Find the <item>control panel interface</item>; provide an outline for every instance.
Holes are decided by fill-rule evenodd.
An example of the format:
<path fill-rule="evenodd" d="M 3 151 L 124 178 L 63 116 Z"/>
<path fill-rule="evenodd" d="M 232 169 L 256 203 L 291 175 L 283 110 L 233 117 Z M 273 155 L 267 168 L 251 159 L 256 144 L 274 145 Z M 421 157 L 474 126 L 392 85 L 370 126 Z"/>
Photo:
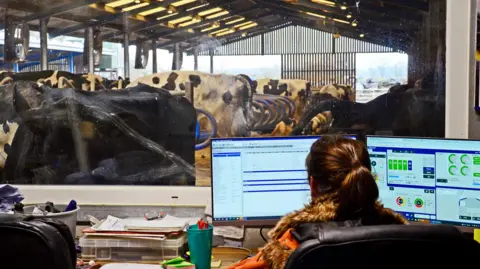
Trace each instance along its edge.
<path fill-rule="evenodd" d="M 367 147 L 370 155 L 372 167 L 372 173 L 379 187 L 381 201 L 385 206 L 403 214 L 410 221 L 447 224 L 477 228 L 480 228 L 480 141 L 466 140 L 403 138 L 368 136 L 367 141 Z"/>
<path fill-rule="evenodd" d="M 211 146 L 212 172 L 212 205 L 214 221 L 237 221 L 272 220 L 280 218 L 288 213 L 303 208 L 310 200 L 310 190 L 306 167 L 306 159 L 312 144 L 321 137 L 306 136 L 301 137 L 251 138 L 225 139 L 214 139 Z"/>

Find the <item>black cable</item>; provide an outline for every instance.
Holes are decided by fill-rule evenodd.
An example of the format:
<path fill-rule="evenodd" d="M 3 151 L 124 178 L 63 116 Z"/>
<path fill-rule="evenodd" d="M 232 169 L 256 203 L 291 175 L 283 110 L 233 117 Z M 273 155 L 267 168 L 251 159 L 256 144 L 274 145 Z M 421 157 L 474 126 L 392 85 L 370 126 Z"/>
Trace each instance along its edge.
<path fill-rule="evenodd" d="M 262 232 L 265 227 L 261 227 L 260 230 L 260 235 L 262 239 L 266 242 L 268 242 L 268 241 L 263 234 L 263 232 Z"/>

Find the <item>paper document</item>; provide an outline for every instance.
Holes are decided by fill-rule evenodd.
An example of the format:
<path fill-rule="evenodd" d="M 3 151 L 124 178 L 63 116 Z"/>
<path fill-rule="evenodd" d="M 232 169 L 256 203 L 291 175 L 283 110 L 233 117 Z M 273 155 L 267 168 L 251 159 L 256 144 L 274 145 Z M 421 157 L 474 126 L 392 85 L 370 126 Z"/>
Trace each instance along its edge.
<path fill-rule="evenodd" d="M 122 219 L 117 218 L 109 215 L 106 219 L 99 223 L 99 224 L 92 227 L 94 230 L 101 231 L 121 231 L 125 230 L 125 228 L 122 222 Z"/>
<path fill-rule="evenodd" d="M 244 229 L 243 225 L 241 228 L 229 226 L 227 227 L 214 227 L 213 233 L 218 236 L 222 236 L 226 238 L 237 239 L 243 239 L 244 237 Z"/>

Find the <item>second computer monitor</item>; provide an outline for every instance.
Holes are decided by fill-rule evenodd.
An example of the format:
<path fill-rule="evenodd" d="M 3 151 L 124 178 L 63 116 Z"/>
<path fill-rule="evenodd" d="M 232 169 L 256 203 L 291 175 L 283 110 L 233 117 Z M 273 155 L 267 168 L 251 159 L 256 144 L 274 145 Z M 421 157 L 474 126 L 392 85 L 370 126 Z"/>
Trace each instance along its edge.
<path fill-rule="evenodd" d="M 480 228 L 480 141 L 439 139 L 367 136 L 367 143 L 372 165 L 372 171 L 377 181 L 380 193 L 380 198 L 384 205 L 404 215 L 408 220 L 428 223 L 445 224 L 474 228 Z"/>
<path fill-rule="evenodd" d="M 302 208 L 310 199 L 310 190 L 305 163 L 306 158 L 313 143 L 321 137 L 317 136 L 299 136 L 297 137 L 242 138 L 234 139 L 213 139 L 211 144 L 212 178 L 212 209 L 214 224 L 219 225 L 267 225 L 274 224 L 283 216 L 288 213 Z M 354 135 L 345 137 L 355 139 Z"/>

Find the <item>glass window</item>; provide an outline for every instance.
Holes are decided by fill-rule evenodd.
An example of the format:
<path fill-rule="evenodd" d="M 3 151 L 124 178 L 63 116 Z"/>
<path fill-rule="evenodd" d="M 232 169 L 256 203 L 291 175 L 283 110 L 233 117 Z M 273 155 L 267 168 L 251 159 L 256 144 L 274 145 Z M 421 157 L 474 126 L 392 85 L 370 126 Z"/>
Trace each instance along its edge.
<path fill-rule="evenodd" d="M 445 137 L 445 58 L 446 0 L 390 1 L 316 1 L 180 0 L 176 1 L 118 0 L 95 1 L 75 0 L 50 0 L 44 1 L 8 0 L 0 10 L 6 16 L 0 27 L 0 183 L 31 184 L 126 185 L 174 185 L 207 186 L 211 184 L 210 138 L 215 137 L 258 137 L 339 134 Z"/>

